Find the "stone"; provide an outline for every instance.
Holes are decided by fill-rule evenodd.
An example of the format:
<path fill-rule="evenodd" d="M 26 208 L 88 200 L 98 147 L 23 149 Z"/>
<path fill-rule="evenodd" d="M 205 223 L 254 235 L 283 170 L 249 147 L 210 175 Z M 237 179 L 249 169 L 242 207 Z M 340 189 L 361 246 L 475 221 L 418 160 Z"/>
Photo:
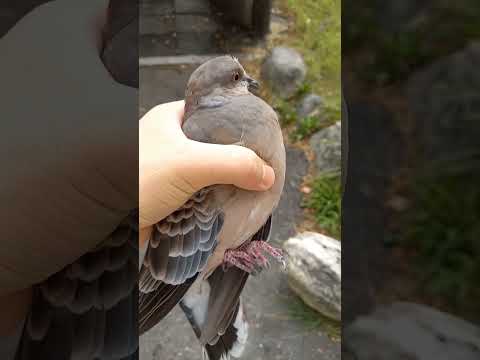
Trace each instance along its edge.
<path fill-rule="evenodd" d="M 289 25 L 288 21 L 284 18 L 280 16 L 274 14 L 273 13 L 271 17 L 270 32 L 271 32 L 270 37 L 276 37 L 277 35 L 284 34 L 289 29 Z"/>
<path fill-rule="evenodd" d="M 382 30 L 389 33 L 398 33 L 403 31 L 415 29 L 422 21 L 419 21 L 424 14 L 432 10 L 431 7 L 432 1 L 418 0 L 405 0 L 401 1 L 394 1 L 378 2 L 374 8 L 375 18 L 377 18 Z"/>
<path fill-rule="evenodd" d="M 315 164 L 318 174 L 336 173 L 340 173 L 341 169 L 341 123 L 339 120 L 337 123 L 321 130 L 316 133 L 311 137 L 310 142 L 311 149 L 313 150 L 315 157 Z"/>
<path fill-rule="evenodd" d="M 322 111 L 324 107 L 324 99 L 320 96 L 316 94 L 312 93 L 304 96 L 300 102 L 297 108 L 297 116 L 299 119 L 311 116 L 319 116 Z"/>
<path fill-rule="evenodd" d="M 210 4 L 208 0 L 175 0 L 175 13 L 180 14 L 210 14 Z"/>
<path fill-rule="evenodd" d="M 480 130 L 478 126 L 478 114 L 480 110 L 480 94 L 478 90 L 480 86 L 480 77 L 478 73 L 478 65 L 480 61 L 480 42 L 473 42 L 465 48 L 446 57 L 442 58 L 411 76 L 408 82 L 408 96 L 409 106 L 419 125 L 416 134 L 422 141 L 424 145 L 422 153 L 424 169 L 435 172 L 458 172 L 470 170 L 470 166 L 478 166 L 475 158 L 478 153 L 478 140 L 480 136 Z"/>
<path fill-rule="evenodd" d="M 480 358 L 480 328 L 464 320 L 437 310 L 428 306 L 405 302 L 397 302 L 387 306 L 380 307 L 370 315 L 360 317 L 345 329 L 343 333 L 343 345 L 347 350 L 348 358 L 360 360 L 380 359 L 399 360 L 409 359 L 414 360 L 449 360 L 453 359 L 472 360 Z"/>
<path fill-rule="evenodd" d="M 164 0 L 160 1 L 156 0 L 143 0 L 139 2 L 139 11 L 140 19 L 146 16 L 159 16 L 172 15 L 175 11 L 175 7 L 174 0 Z"/>
<path fill-rule="evenodd" d="M 174 16 L 153 16 L 144 16 L 140 18 L 140 23 L 139 32 L 141 36 L 146 35 L 164 35 L 172 33 L 176 31 L 175 20 Z"/>
<path fill-rule="evenodd" d="M 219 26 L 210 16 L 206 15 L 199 15 L 184 14 L 180 15 L 175 15 L 175 22 L 176 32 L 181 33 L 186 33 L 190 32 L 199 33 L 211 33 L 219 30 Z"/>
<path fill-rule="evenodd" d="M 302 57 L 298 52 L 293 49 L 285 47 L 275 47 L 263 63 L 262 70 L 262 77 L 270 86 L 273 92 L 283 98 L 288 98 L 294 94 L 298 88 L 304 81 L 306 73 L 306 66 Z"/>
<path fill-rule="evenodd" d="M 296 235 L 285 242 L 284 247 L 288 257 L 287 268 L 288 282 L 292 290 L 299 295 L 305 303 L 327 317 L 337 321 L 341 321 L 341 245 L 339 241 L 318 233 L 310 232 L 306 232 Z"/>
<path fill-rule="evenodd" d="M 214 38 L 213 33 L 205 32 L 199 31 L 201 32 L 196 32 L 176 33 L 176 42 L 177 46 L 176 53 L 178 55 L 205 54 L 212 50 L 216 50 L 214 43 Z"/>

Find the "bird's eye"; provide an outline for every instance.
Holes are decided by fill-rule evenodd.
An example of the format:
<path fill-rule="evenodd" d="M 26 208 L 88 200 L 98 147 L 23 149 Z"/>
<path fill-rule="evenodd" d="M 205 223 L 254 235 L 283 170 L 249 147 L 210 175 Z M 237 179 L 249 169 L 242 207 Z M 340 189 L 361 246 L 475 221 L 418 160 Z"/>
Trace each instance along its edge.
<path fill-rule="evenodd" d="M 235 73 L 234 76 L 234 80 L 237 81 L 238 81 L 240 77 L 238 73 Z"/>

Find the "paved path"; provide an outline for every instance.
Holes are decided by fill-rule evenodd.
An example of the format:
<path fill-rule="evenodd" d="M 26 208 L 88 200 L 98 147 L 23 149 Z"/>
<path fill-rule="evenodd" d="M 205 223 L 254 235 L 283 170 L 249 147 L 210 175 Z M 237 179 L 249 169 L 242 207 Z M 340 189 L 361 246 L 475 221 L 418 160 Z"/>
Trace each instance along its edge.
<path fill-rule="evenodd" d="M 160 55 L 164 56 L 186 54 L 199 54 L 219 50 L 216 44 L 216 39 L 221 26 L 212 19 L 213 11 L 208 0 L 165 0 L 161 1 L 149 0 L 142 0 L 140 8 L 140 32 L 141 36 L 140 45 L 140 52 L 141 56 L 156 56 Z"/>
<path fill-rule="evenodd" d="M 237 26 L 224 21 L 225 16 L 211 5 L 209 0 L 141 0 L 140 13 L 140 44 L 139 48 L 141 57 L 184 55 L 196 55 L 220 53 L 236 53 L 236 50 L 248 46 L 262 45 L 263 41 L 248 33 Z"/>

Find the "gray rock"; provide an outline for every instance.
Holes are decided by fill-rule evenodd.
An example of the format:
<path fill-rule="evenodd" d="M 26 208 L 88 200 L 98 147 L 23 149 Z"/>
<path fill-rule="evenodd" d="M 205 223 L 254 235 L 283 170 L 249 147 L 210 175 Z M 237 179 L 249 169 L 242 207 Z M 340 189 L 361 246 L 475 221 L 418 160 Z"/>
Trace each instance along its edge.
<path fill-rule="evenodd" d="M 411 29 L 415 29 L 420 23 L 419 19 L 431 10 L 431 4 L 436 2 L 429 0 L 404 0 L 402 1 L 377 1 L 377 5 L 374 7 L 375 17 L 384 31 L 391 33 L 397 33 Z"/>
<path fill-rule="evenodd" d="M 319 131 L 310 138 L 310 145 L 315 155 L 315 165 L 319 174 L 333 173 L 341 171 L 341 123 L 340 121 L 330 126 Z"/>
<path fill-rule="evenodd" d="M 472 360 L 480 358 L 480 328 L 461 319 L 426 306 L 407 302 L 399 302 L 386 307 L 381 307 L 371 315 L 359 318 L 345 329 L 343 339 L 343 344 L 347 350 L 349 357 L 359 360 L 376 359 L 403 360 L 407 359 L 416 360 L 448 360 L 453 359 Z"/>
<path fill-rule="evenodd" d="M 277 15 L 272 14 L 271 19 L 270 29 L 271 33 L 270 36 L 274 36 L 285 33 L 288 29 L 289 25 L 288 21 L 284 18 Z"/>
<path fill-rule="evenodd" d="M 300 102 L 297 108 L 297 114 L 298 118 L 304 118 L 310 116 L 316 116 L 320 115 L 324 107 L 324 99 L 320 96 L 316 94 L 312 93 L 304 96 Z"/>
<path fill-rule="evenodd" d="M 306 72 L 306 66 L 301 55 L 296 51 L 290 48 L 284 47 L 275 47 L 265 61 L 262 67 L 262 78 L 268 82 L 273 92 L 283 98 L 287 98 L 293 95 L 305 78 Z"/>
<path fill-rule="evenodd" d="M 339 321 L 341 320 L 341 246 L 340 242 L 321 234 L 310 232 L 304 232 L 286 241 L 284 247 L 288 257 L 287 273 L 290 287 L 302 298 L 305 303 L 324 315 L 332 319 Z"/>
<path fill-rule="evenodd" d="M 417 133 L 424 144 L 423 158 L 424 162 L 423 166 L 425 170 L 458 172 L 468 170 L 472 167 L 478 167 L 478 140 L 480 136 L 480 129 L 478 125 L 478 115 L 480 107 L 480 77 L 478 73 L 478 65 L 480 61 L 480 42 L 470 44 L 464 49 L 446 57 L 438 60 L 427 68 L 421 70 L 410 78 L 408 84 L 408 95 L 409 107 L 420 125 Z"/>

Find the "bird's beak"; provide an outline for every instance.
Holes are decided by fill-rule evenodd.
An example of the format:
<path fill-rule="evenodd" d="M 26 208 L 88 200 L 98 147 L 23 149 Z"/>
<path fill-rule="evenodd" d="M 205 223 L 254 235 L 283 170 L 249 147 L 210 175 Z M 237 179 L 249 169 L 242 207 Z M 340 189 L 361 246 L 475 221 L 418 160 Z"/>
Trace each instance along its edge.
<path fill-rule="evenodd" d="M 250 91 L 255 90 L 253 91 L 257 91 L 260 89 L 260 85 L 259 82 L 252 78 L 248 76 L 246 76 L 246 80 L 248 85 L 248 90 Z"/>

